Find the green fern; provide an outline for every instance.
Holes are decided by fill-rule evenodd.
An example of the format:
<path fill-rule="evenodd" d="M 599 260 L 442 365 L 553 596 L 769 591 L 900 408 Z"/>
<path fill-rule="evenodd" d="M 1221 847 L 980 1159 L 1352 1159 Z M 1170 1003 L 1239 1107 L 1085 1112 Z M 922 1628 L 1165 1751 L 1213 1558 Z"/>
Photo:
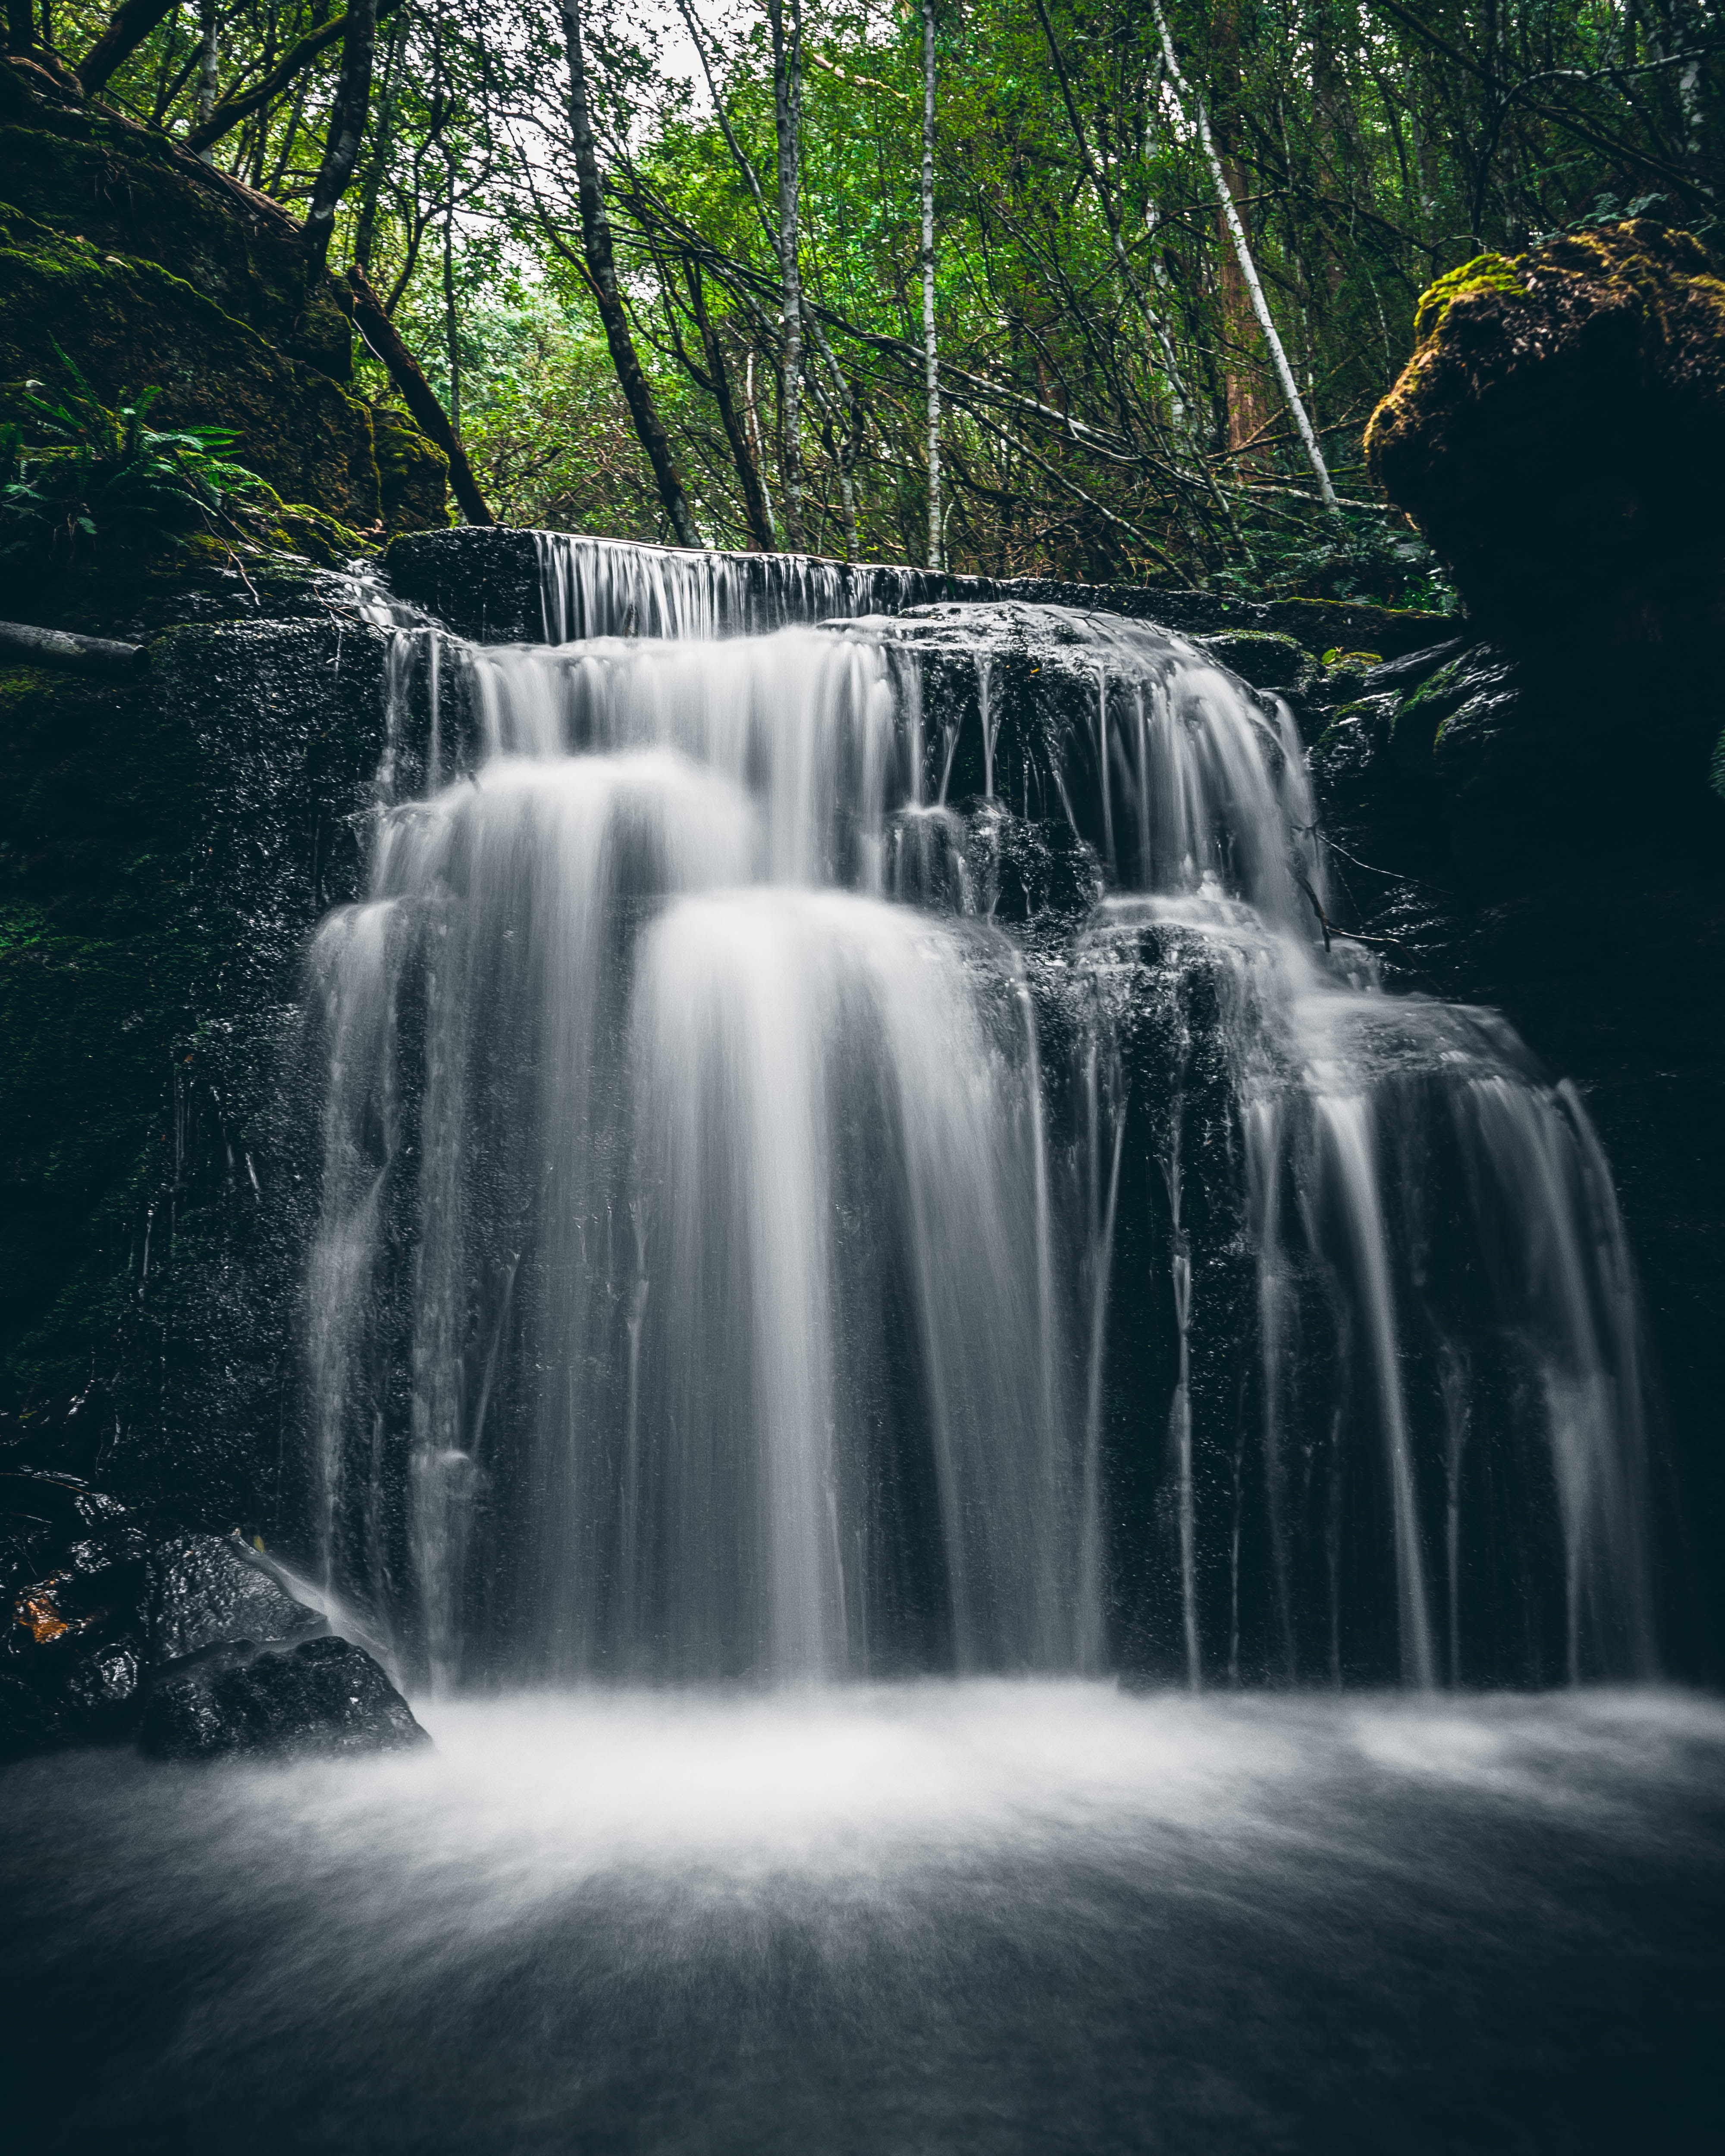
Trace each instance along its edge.
<path fill-rule="evenodd" d="M 235 517 L 264 491 L 260 480 L 228 455 L 236 437 L 231 430 L 202 425 L 162 431 L 148 423 L 163 390 L 151 387 L 110 408 L 100 400 L 75 362 L 55 345 L 64 385 L 49 396 L 35 393 L 47 385 L 27 383 L 24 419 L 0 429 L 0 558 L 21 558 L 37 567 L 69 567 L 89 557 L 100 544 L 162 538 L 180 546 L 196 531 L 238 530 Z"/>

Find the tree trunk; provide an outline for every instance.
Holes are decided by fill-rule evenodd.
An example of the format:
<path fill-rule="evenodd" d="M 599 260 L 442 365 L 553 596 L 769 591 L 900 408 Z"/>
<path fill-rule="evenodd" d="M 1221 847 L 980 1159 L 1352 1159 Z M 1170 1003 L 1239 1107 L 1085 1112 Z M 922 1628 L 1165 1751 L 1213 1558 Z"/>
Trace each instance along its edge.
<path fill-rule="evenodd" d="M 32 0 L 7 0 L 7 49 L 8 53 L 26 55 L 31 53 L 36 43 L 35 28 Z"/>
<path fill-rule="evenodd" d="M 1172 37 L 1159 0 L 1151 2 L 1171 80 L 1178 95 L 1192 106 L 1201 144 L 1212 172 L 1226 234 L 1233 242 L 1233 256 L 1271 352 L 1284 394 L 1316 476 L 1322 501 L 1332 509 L 1336 506 L 1335 494 L 1322 454 L 1266 299 L 1237 207 L 1235 187 L 1231 184 L 1212 132 L 1204 100 L 1194 95 L 1180 71 Z"/>
<path fill-rule="evenodd" d="M 386 57 L 373 150 L 362 187 L 355 232 L 353 254 L 355 262 L 369 278 L 375 247 L 378 205 L 382 179 L 393 147 L 395 121 L 409 21 L 406 13 L 398 13 L 393 24 Z"/>
<path fill-rule="evenodd" d="M 459 441 L 462 434 L 459 328 L 454 271 L 454 248 L 455 174 L 452 155 L 446 161 L 447 198 L 444 219 L 442 270 L 445 339 L 449 387 L 449 414 L 452 430 Z"/>
<path fill-rule="evenodd" d="M 752 549 L 768 553 L 776 551 L 774 535 L 757 466 L 751 450 L 743 415 L 738 413 L 732 395 L 721 341 L 706 308 L 699 265 L 691 259 L 685 264 L 693 311 L 701 339 L 708 372 L 705 384 L 715 398 L 738 477 Z"/>
<path fill-rule="evenodd" d="M 275 101 L 280 92 L 347 31 L 346 13 L 317 23 L 292 46 L 250 90 L 218 103 L 207 120 L 198 122 L 185 138 L 187 146 L 197 152 Z M 402 0 L 378 0 L 376 19 L 380 23 L 399 8 Z M 301 83 L 294 109 L 297 116 L 304 86 Z M 263 141 L 259 137 L 259 168 L 261 173 Z"/>
<path fill-rule="evenodd" d="M 116 10 L 76 72 L 86 95 L 94 95 L 177 6 L 179 0 L 123 0 L 123 4 Z"/>
<path fill-rule="evenodd" d="M 1242 129 L 1240 107 L 1240 0 L 1226 0 L 1213 14 L 1211 78 L 1214 98 L 1209 116 L 1224 203 L 1219 203 L 1217 218 L 1228 444 L 1235 452 L 1263 434 L 1271 419 L 1251 360 L 1260 343 L 1260 327 L 1232 229 L 1235 220 L 1249 246 L 1247 187 L 1238 155 Z"/>
<path fill-rule="evenodd" d="M 197 123 L 201 126 L 208 121 L 216 106 L 219 61 L 219 42 L 218 0 L 200 0 L 200 43 L 198 68 L 199 77 L 195 110 Z M 213 151 L 207 147 L 200 152 L 206 162 L 214 163 Z"/>
<path fill-rule="evenodd" d="M 781 287 L 780 416 L 782 435 L 781 467 L 788 545 L 796 551 L 803 546 L 800 424 L 803 324 L 798 248 L 802 42 L 801 0 L 788 0 L 789 18 L 787 25 L 786 0 L 767 0 L 773 45 L 778 182 L 778 242 Z"/>
<path fill-rule="evenodd" d="M 422 431 L 442 449 L 449 463 L 451 487 L 467 524 L 488 526 L 496 521 L 484 499 L 465 451 L 436 396 L 361 269 L 357 264 L 347 270 L 347 280 L 353 298 L 355 323 L 365 341 L 385 367 Z"/>
<path fill-rule="evenodd" d="M 923 45 L 923 95 L 922 191 L 922 257 L 928 468 L 928 566 L 937 572 L 944 566 L 941 454 L 940 398 L 936 306 L 936 267 L 934 235 L 934 152 L 937 85 L 934 0 L 922 0 Z"/>
<path fill-rule="evenodd" d="M 616 279 L 610 229 L 602 194 L 589 112 L 579 0 L 561 0 L 570 73 L 569 110 L 577 169 L 584 252 L 591 289 L 603 325 L 613 362 L 639 439 L 652 470 L 660 497 L 680 544 L 693 548 L 703 545 L 651 389 L 640 367 Z"/>
<path fill-rule="evenodd" d="M 335 100 L 327 122 L 325 150 L 305 223 L 308 280 L 326 266 L 336 212 L 356 167 L 367 125 L 375 46 L 378 0 L 351 0 L 343 38 L 341 64 Z"/>

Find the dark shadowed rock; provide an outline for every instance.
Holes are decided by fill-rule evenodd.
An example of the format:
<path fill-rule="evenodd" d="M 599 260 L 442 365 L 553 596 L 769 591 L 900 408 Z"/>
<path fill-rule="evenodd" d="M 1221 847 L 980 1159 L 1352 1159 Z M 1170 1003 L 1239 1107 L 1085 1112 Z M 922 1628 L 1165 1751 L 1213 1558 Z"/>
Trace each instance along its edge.
<path fill-rule="evenodd" d="M 377 1662 L 362 1649 L 335 1636 L 321 1636 L 282 1651 L 267 1650 L 226 1666 L 220 1657 L 179 1673 L 171 1666 L 159 1672 L 146 1705 L 140 1736 L 141 1748 L 159 1758 L 189 1759 L 290 1752 L 349 1754 L 403 1749 L 429 1742 L 406 1702 Z"/>
<path fill-rule="evenodd" d="M 1416 320 L 1418 349 L 1368 424 L 1365 445 L 1372 473 L 1450 565 L 1474 619 L 1494 637 L 1516 643 L 1584 624 L 1589 639 L 1651 652 L 1715 636 L 1725 596 L 1725 543 L 1716 508 L 1725 472 L 1725 288 L 1691 236 L 1640 222 L 1558 237 L 1522 257 L 1482 256 L 1446 275 L 1424 295 Z"/>
<path fill-rule="evenodd" d="M 5 1628 L 0 1640 L 0 1758 L 71 1743 L 107 1741 L 129 1735 L 136 1724 L 145 1650 L 148 1539 L 127 1508 L 71 1477 L 16 1471 L 0 1476 L 0 1590 Z"/>

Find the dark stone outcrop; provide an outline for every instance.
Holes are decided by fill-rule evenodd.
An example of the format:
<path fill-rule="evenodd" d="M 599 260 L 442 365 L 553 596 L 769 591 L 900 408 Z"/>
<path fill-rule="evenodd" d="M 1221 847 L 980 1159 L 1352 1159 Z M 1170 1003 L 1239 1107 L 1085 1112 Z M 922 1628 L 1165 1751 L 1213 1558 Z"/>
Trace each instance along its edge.
<path fill-rule="evenodd" d="M 152 1658 L 160 1664 L 174 1662 L 227 1642 L 242 1640 L 276 1643 L 294 1641 L 327 1628 L 321 1615 L 293 1599 L 276 1579 L 248 1558 L 232 1537 L 182 1532 L 160 1539 L 150 1550 L 149 1627 Z"/>
<path fill-rule="evenodd" d="M 292 1370 L 299 1286 L 293 1220 L 311 1173 L 280 1107 L 284 1057 L 292 1056 L 305 939 L 321 913 L 355 892 L 386 723 L 386 636 L 311 594 L 305 619 L 184 624 L 148 636 L 152 663 L 142 681 L 122 685 L 23 668 L 0 672 L 0 1455 L 94 1476 L 119 1496 L 218 1529 L 241 1522 L 279 1538 L 284 1388 Z M 426 721 L 423 694 L 401 721 L 407 783 Z"/>
<path fill-rule="evenodd" d="M 1725 540 L 1717 508 L 1725 475 L 1725 290 L 1699 243 L 1687 234 L 1642 222 L 1557 237 L 1522 257 L 1481 256 L 1438 281 L 1420 303 L 1417 351 L 1368 424 L 1365 443 L 1372 474 L 1450 565 L 1476 623 L 1488 634 L 1518 645 L 1580 629 L 1591 644 L 1656 653 L 1714 648 L 1725 599 Z"/>
<path fill-rule="evenodd" d="M 329 1634 L 326 1619 L 296 1599 L 270 1561 L 239 1539 L 163 1527 L 78 1478 L 26 1471 L 0 1474 L 0 1759 L 79 1745 L 138 1741 L 157 1757 L 210 1757 L 236 1752 L 305 1750 L 345 1753 L 395 1748 L 426 1741 L 405 1702 L 365 1649 Z"/>
<path fill-rule="evenodd" d="M 1725 944 L 1725 810 L 1702 783 L 1714 706 L 1662 696 L 1653 682 L 1475 643 L 1316 685 L 1301 711 L 1344 920 L 1373 934 L 1389 983 L 1502 1009 L 1548 1069 L 1577 1080 L 1612 1165 L 1640 1276 L 1663 1429 L 1655 1460 L 1660 1543 L 1666 1553 L 1662 1631 L 1684 1672 L 1716 1672 L 1725 1656 L 1725 1595 L 1712 1553 L 1725 1525 L 1725 1464 L 1711 1437 L 1725 1387 L 1725 1339 L 1716 1315 L 1725 1297 L 1725 1122 L 1717 1111 L 1725 1030 L 1714 986 Z"/>
<path fill-rule="evenodd" d="M 376 1661 L 362 1650 L 338 1637 L 309 1639 L 290 1649 L 250 1653 L 233 1665 L 182 1671 L 170 1666 L 158 1672 L 144 1709 L 138 1741 L 143 1752 L 162 1758 L 206 1759 L 241 1753 L 297 1752 L 350 1754 L 411 1748 L 429 1742 L 406 1702 Z"/>

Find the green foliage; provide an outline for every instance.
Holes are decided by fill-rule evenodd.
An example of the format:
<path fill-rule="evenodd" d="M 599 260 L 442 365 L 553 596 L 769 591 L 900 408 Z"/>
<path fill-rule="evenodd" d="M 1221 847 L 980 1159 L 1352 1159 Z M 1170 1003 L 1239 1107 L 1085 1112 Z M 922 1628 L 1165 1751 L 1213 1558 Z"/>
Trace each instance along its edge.
<path fill-rule="evenodd" d="M 1256 318 L 1245 301 L 1191 104 L 1173 95 L 1150 10 L 1050 0 L 1045 10 L 939 0 L 935 172 L 936 290 L 951 566 L 999 574 L 1168 575 L 1302 593 L 1441 603 L 1442 583 L 1395 526 L 1325 516 Z M 1409 354 L 1421 294 L 1450 296 L 1550 234 L 1648 213 L 1709 235 L 1725 195 L 1725 34 L 1714 8 L 1606 0 L 1166 0 L 1183 74 L 1211 121 L 1278 330 L 1344 501 L 1368 497 L 1359 432 Z M 331 262 L 357 254 L 453 415 L 494 506 L 506 516 L 641 538 L 667 536 L 581 275 L 559 13 L 523 0 L 408 1 L 381 24 L 368 137 L 339 221 Z M 696 317 L 691 265 L 778 528 L 785 512 L 773 74 L 762 11 L 733 0 L 687 0 L 712 72 L 710 86 L 680 9 L 583 0 L 607 204 L 638 349 L 709 540 L 746 543 L 743 487 Z M 804 339 L 803 460 L 808 542 L 823 551 L 917 560 L 927 547 L 927 423 L 921 360 L 921 8 L 870 0 L 805 0 L 800 264 L 823 337 Z M 336 47 L 214 146 L 234 177 L 300 213 L 322 156 L 340 57 Z M 107 94 L 147 125 L 181 136 L 196 117 L 198 17 L 172 10 L 114 79 Z M 219 95 L 239 97 L 328 13 L 321 0 L 234 0 L 219 12 Z M 74 63 L 105 19 L 108 0 L 56 0 L 55 38 Z M 277 341 L 311 334 L 297 295 L 282 295 Z M 311 490 L 253 454 L 278 488 Z M 391 393 L 362 355 L 367 390 Z"/>
<path fill-rule="evenodd" d="M 232 431 L 203 425 L 163 431 L 150 426 L 150 414 L 163 393 L 151 387 L 112 409 L 100 402 L 75 362 L 55 346 L 64 382 L 53 401 L 33 393 L 44 384 L 26 384 L 24 420 L 0 429 L 0 559 L 40 575 L 45 561 L 49 572 L 81 567 L 98 547 L 140 548 L 162 542 L 182 546 L 192 531 L 233 526 L 234 506 L 262 493 L 261 481 L 228 456 L 234 439 Z"/>
<path fill-rule="evenodd" d="M 1443 613 L 1455 611 L 1460 601 L 1425 538 L 1404 521 L 1371 511 L 1343 510 L 1332 515 L 1260 528 L 1250 533 L 1251 559 L 1226 566 L 1216 573 L 1215 583 L 1259 597 L 1301 597 L 1360 602 Z"/>

